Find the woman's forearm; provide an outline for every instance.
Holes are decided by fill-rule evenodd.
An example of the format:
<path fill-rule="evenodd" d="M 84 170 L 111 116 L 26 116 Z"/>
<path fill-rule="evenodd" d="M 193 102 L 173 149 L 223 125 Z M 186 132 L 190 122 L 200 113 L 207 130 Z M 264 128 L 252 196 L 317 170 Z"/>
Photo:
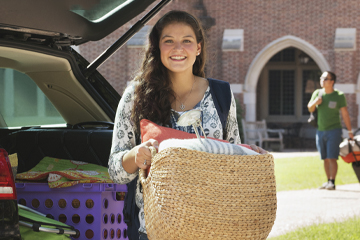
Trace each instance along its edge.
<path fill-rule="evenodd" d="M 139 169 L 135 162 L 135 156 L 136 152 L 135 148 L 132 149 L 124 155 L 122 161 L 122 165 L 125 171 L 132 174 L 133 173 L 134 173 Z"/>

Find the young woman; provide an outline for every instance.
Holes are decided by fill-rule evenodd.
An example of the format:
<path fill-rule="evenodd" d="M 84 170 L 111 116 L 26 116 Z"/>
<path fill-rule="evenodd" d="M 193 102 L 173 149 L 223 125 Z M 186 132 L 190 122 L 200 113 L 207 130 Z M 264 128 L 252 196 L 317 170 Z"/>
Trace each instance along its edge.
<path fill-rule="evenodd" d="M 149 146 L 159 147 L 157 141 L 153 140 L 141 143 L 139 125 L 140 120 L 145 118 L 161 125 L 188 132 L 194 133 L 194 129 L 190 127 L 182 127 L 177 125 L 177 121 L 180 115 L 185 111 L 199 108 L 202 112 L 202 125 L 209 137 L 218 138 L 225 136 L 228 141 L 235 144 L 239 144 L 240 140 L 236 114 L 236 106 L 234 96 L 231 96 L 231 105 L 226 126 L 226 131 L 225 135 L 210 93 L 209 83 L 205 76 L 204 70 L 206 55 L 206 45 L 204 32 L 198 20 L 188 13 L 181 11 L 170 11 L 157 21 L 149 35 L 149 44 L 138 76 L 133 80 L 133 84 L 126 89 L 119 104 L 116 115 L 112 146 L 109 161 L 109 174 L 113 181 L 122 184 L 128 183 L 136 178 L 139 168 L 146 169 L 151 165 L 151 154 L 149 150 Z M 140 239 L 147 239 L 144 218 L 143 198 L 138 180 L 136 194 L 136 202 L 140 209 L 139 215 L 140 223 Z M 252 146 L 255 151 L 265 153 L 264 149 Z"/>

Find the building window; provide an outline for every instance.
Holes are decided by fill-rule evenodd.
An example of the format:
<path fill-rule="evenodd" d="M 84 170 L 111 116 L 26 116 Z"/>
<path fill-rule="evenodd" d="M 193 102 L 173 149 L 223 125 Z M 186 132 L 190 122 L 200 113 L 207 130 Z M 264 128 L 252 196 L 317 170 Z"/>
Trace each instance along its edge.
<path fill-rule="evenodd" d="M 222 49 L 224 51 L 244 51 L 244 30 L 242 29 L 225 29 L 224 32 L 223 36 Z"/>
<path fill-rule="evenodd" d="M 335 51 L 355 51 L 356 49 L 356 28 L 337 28 L 335 33 L 335 37 L 334 46 Z"/>
<path fill-rule="evenodd" d="M 269 73 L 269 115 L 294 115 L 295 103 L 295 70 L 270 70 Z"/>
<path fill-rule="evenodd" d="M 295 62 L 295 58 L 296 54 L 295 55 L 296 49 L 294 48 L 287 48 L 283 50 L 274 55 L 269 61 L 270 62 Z"/>

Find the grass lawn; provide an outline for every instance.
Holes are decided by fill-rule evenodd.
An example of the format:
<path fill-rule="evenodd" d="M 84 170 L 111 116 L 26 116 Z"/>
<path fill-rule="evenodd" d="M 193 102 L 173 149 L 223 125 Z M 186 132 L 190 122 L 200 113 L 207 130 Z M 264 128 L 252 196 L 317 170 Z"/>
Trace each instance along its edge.
<path fill-rule="evenodd" d="M 277 190 L 278 191 L 298 190 L 316 188 L 320 187 L 323 183 L 327 181 L 322 159 L 320 161 L 318 156 L 312 156 L 310 157 L 306 157 L 284 158 L 275 159 L 275 174 Z M 359 182 L 355 174 L 351 164 L 346 163 L 339 157 L 338 164 L 338 171 L 335 184 L 338 185 L 357 183 Z"/>
<path fill-rule="evenodd" d="M 360 217 L 355 217 L 347 220 L 343 222 L 336 222 L 332 223 L 324 224 L 313 225 L 308 227 L 300 228 L 297 230 L 277 237 L 269 238 L 269 240 L 338 240 L 342 239 L 351 240 L 356 240 L 360 239 L 360 227 L 359 229 L 360 221 Z"/>

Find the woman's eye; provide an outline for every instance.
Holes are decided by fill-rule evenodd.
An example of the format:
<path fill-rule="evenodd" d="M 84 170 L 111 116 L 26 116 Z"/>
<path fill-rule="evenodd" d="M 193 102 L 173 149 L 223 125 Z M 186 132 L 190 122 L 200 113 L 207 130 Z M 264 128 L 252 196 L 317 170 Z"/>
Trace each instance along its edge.
<path fill-rule="evenodd" d="M 189 40 L 184 40 L 184 43 L 191 43 L 191 41 Z"/>
<path fill-rule="evenodd" d="M 165 43 L 172 43 L 174 41 L 170 40 L 165 40 Z"/>

